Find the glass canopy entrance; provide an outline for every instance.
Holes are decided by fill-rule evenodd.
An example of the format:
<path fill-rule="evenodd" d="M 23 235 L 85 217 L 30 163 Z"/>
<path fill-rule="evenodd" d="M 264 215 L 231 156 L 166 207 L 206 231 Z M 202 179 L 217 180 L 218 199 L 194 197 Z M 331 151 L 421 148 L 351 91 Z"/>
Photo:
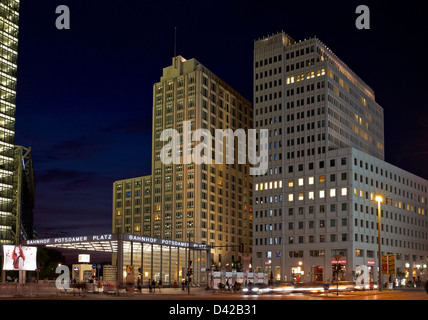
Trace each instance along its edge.
<path fill-rule="evenodd" d="M 119 234 L 107 234 L 37 239 L 23 240 L 22 246 L 40 246 L 81 251 L 106 252 L 112 253 L 112 264 L 117 266 L 117 279 L 118 283 L 122 284 L 126 282 L 129 276 L 129 270 L 135 270 L 132 279 L 136 280 L 140 277 L 142 284 L 147 284 L 149 279 L 157 281 L 162 280 L 163 285 L 173 285 L 174 281 L 180 284 L 182 280 L 186 278 L 187 267 L 189 269 L 189 255 L 193 271 L 192 282 L 200 285 L 207 283 L 207 277 L 206 270 L 208 270 L 210 265 L 210 248 L 208 245 L 189 242 L 154 238 L 144 236 L 118 233 Z"/>

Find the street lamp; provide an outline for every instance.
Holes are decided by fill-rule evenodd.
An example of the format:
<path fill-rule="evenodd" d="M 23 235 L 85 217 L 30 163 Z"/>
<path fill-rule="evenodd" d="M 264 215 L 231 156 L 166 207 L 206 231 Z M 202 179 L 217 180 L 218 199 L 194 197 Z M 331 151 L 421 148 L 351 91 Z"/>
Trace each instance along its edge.
<path fill-rule="evenodd" d="M 383 197 L 379 195 L 378 194 L 375 198 L 378 204 L 378 262 L 379 267 L 378 272 L 378 285 L 379 291 L 382 291 L 381 283 L 382 273 L 382 268 L 381 249 L 381 204 L 383 201 Z"/>

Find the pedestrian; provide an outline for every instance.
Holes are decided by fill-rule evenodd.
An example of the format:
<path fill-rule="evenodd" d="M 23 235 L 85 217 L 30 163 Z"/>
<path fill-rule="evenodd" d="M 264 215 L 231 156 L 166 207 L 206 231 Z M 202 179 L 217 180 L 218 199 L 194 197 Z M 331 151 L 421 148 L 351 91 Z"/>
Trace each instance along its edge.
<path fill-rule="evenodd" d="M 161 291 L 162 285 L 162 281 L 161 278 L 158 282 L 159 290 L 160 293 Z"/>
<path fill-rule="evenodd" d="M 175 279 L 173 285 L 174 289 L 177 289 L 177 282 Z"/>
<path fill-rule="evenodd" d="M 155 289 L 156 283 L 154 279 L 152 281 L 153 292 L 155 292 Z"/>
<path fill-rule="evenodd" d="M 151 279 L 149 279 L 148 284 L 149 288 L 149 292 L 152 292 L 152 284 Z"/>
<path fill-rule="evenodd" d="M 230 288 L 229 279 L 226 280 L 226 284 L 227 290 L 231 291 L 230 290 Z"/>
<path fill-rule="evenodd" d="M 141 278 L 138 278 L 137 285 L 138 290 L 141 294 L 141 288 L 142 290 L 141 285 Z"/>
<path fill-rule="evenodd" d="M 238 283 L 236 280 L 233 286 L 233 292 L 235 293 L 237 289 L 238 285 Z"/>

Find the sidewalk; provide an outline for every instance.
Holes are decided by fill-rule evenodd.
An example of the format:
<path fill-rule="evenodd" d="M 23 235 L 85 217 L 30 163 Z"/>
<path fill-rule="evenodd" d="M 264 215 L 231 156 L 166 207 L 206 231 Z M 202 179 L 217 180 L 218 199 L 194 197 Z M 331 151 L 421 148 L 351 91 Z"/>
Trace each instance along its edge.
<path fill-rule="evenodd" d="M 213 290 L 212 289 L 208 290 L 204 287 L 190 287 L 190 294 L 186 287 L 183 291 L 181 287 L 179 288 L 154 288 L 156 289 L 151 291 L 146 287 L 139 291 L 135 288 L 134 290 L 122 290 L 118 293 L 109 293 L 105 292 L 95 293 L 95 292 L 90 294 L 110 294 L 115 295 L 113 294 L 124 295 L 166 295 L 200 295 L 206 293 L 212 294 Z"/>

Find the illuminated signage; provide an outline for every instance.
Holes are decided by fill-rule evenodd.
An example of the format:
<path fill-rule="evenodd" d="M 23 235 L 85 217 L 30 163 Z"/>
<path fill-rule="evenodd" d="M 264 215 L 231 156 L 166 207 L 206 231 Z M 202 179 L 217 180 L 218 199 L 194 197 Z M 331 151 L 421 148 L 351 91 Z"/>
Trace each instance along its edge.
<path fill-rule="evenodd" d="M 37 257 L 37 247 L 16 246 L 10 245 L 4 245 L 3 247 L 4 253 L 4 257 L 3 270 L 16 270 L 20 271 L 22 270 L 29 271 L 33 271 L 37 269 L 37 265 L 36 261 Z"/>
<path fill-rule="evenodd" d="M 25 241 L 25 244 L 30 245 L 35 245 L 54 244 L 69 243 L 84 242 L 93 241 L 112 240 L 116 240 L 116 236 L 112 234 L 104 234 L 100 235 L 81 236 L 63 237 L 54 238 L 42 239 L 30 239 Z"/>
<path fill-rule="evenodd" d="M 133 235 L 125 235 L 125 236 L 124 240 L 131 241 L 135 241 L 154 244 L 171 246 L 182 247 L 189 247 L 189 242 L 183 241 L 172 240 L 156 238 L 149 237 L 145 236 Z M 206 250 L 210 247 L 209 246 L 204 244 L 202 244 L 190 243 L 190 247 L 195 249 Z"/>
<path fill-rule="evenodd" d="M 109 241 L 118 240 L 118 234 L 103 234 L 99 235 L 81 236 L 64 237 L 44 239 L 30 239 L 23 242 L 27 245 L 60 245 L 70 243 L 88 242 L 97 241 Z M 185 241 L 181 241 L 148 237 L 146 236 L 123 234 L 123 241 L 129 241 L 163 245 L 189 248 L 189 242 Z M 211 247 L 205 244 L 190 243 L 190 248 L 201 250 L 207 250 Z"/>
<path fill-rule="evenodd" d="M 345 259 L 341 259 L 337 260 L 331 260 L 331 264 L 347 264 L 347 260 Z"/>
<path fill-rule="evenodd" d="M 83 263 L 89 263 L 90 261 L 90 255 L 88 254 L 79 254 L 78 257 L 78 262 Z"/>

